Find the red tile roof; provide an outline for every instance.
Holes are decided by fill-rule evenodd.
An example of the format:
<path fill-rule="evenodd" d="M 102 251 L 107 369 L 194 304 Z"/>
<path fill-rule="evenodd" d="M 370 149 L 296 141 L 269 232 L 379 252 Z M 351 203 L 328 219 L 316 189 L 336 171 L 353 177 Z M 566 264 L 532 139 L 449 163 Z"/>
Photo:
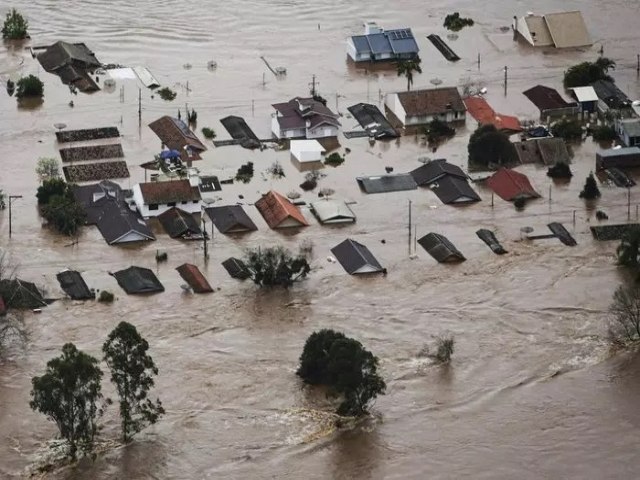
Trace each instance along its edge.
<path fill-rule="evenodd" d="M 201 196 L 198 188 L 191 186 L 188 180 L 178 180 L 174 181 L 155 182 L 141 183 L 139 184 L 145 204 L 164 204 L 176 202 L 201 200 Z"/>
<path fill-rule="evenodd" d="M 417 116 L 443 114 L 451 110 L 455 112 L 464 112 L 466 109 L 456 87 L 442 87 L 444 88 L 417 90 L 396 93 L 408 117 L 409 116 Z"/>
<path fill-rule="evenodd" d="M 501 131 L 518 132 L 522 131 L 519 121 L 516 117 L 512 116 L 504 115 L 495 112 L 492 107 L 488 104 L 484 98 L 475 96 L 473 97 L 468 97 L 463 100 L 466 107 L 472 117 L 482 125 L 491 124 Z"/>
<path fill-rule="evenodd" d="M 210 285 L 207 280 L 197 267 L 193 264 L 185 263 L 176 268 L 181 277 L 189 284 L 195 293 L 208 293 L 213 292 L 213 288 Z"/>
<path fill-rule="evenodd" d="M 279 227 L 286 219 L 293 219 L 302 226 L 308 226 L 308 223 L 300 210 L 287 199 L 275 191 L 270 191 L 254 204 L 264 218 L 270 228 L 274 229 Z"/>
<path fill-rule="evenodd" d="M 486 181 L 487 185 L 499 196 L 506 201 L 511 201 L 519 197 L 530 198 L 538 198 L 540 196 L 533 188 L 529 180 L 525 175 L 510 169 L 501 168 Z"/>

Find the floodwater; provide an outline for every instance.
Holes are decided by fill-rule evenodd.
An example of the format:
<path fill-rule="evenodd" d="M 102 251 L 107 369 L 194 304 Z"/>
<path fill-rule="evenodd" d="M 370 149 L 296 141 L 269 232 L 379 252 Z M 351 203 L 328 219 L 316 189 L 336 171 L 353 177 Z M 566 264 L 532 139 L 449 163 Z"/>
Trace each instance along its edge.
<path fill-rule="evenodd" d="M 488 87 L 488 99 L 497 111 L 533 119 L 537 111 L 520 92 L 538 83 L 559 87 L 563 70 L 572 63 L 595 58 L 600 47 L 618 62 L 616 81 L 633 98 L 640 97 L 636 70 L 638 4 L 631 0 L 562 1 L 562 9 L 581 9 L 596 44 L 590 50 L 562 52 L 531 51 L 500 29 L 532 7 L 527 1 L 362 1 L 328 0 L 324 2 L 241 0 L 231 2 L 15 0 L 11 3 L 29 17 L 33 46 L 61 39 L 87 42 L 102 62 L 147 66 L 162 83 L 178 91 L 178 98 L 169 104 L 142 90 L 142 127 L 137 123 L 138 89 L 134 82 L 117 85 L 114 91 L 72 96 L 56 77 L 45 73 L 22 47 L 0 45 L 0 77 L 4 80 L 33 72 L 45 80 L 45 100 L 39 108 L 18 108 L 14 99 L 0 93 L 1 189 L 24 197 L 13 204 L 13 239 L 8 240 L 8 211 L 0 213 L 0 244 L 20 266 L 20 275 L 45 287 L 53 298 L 62 296 L 54 274 L 67 266 L 80 270 L 91 287 L 118 292 L 113 306 L 62 300 L 26 318 L 31 341 L 0 364 L 0 478 L 20 478 L 56 432 L 53 424 L 28 408 L 30 381 L 69 340 L 96 357 L 109 331 L 123 318 L 134 323 L 148 340 L 160 371 L 156 387 L 168 414 L 129 446 L 115 448 L 75 467 L 47 474 L 54 479 L 347 478 L 627 479 L 637 477 L 639 364 L 635 357 L 610 357 L 606 340 L 606 308 L 622 276 L 614 264 L 615 242 L 595 243 L 587 229 L 596 218 L 577 197 L 586 175 L 594 168 L 596 146 L 589 141 L 574 148 L 574 179 L 567 185 L 552 185 L 540 166 L 522 167 L 542 196 L 520 212 L 479 186 L 483 202 L 466 208 L 445 207 L 427 190 L 367 196 L 358 191 L 354 176 L 381 173 L 387 165 L 402 173 L 418 166 L 417 156 L 433 154 L 413 136 L 371 146 L 366 139 L 340 140 L 351 151 L 342 167 L 325 169 L 320 186 L 334 188 L 337 197 L 354 201 L 357 224 L 338 228 L 321 227 L 305 209 L 312 226 L 295 233 L 272 232 L 252 207 L 246 207 L 260 230 L 238 239 L 215 234 L 206 263 L 201 245 L 170 240 L 166 235 L 138 248 L 108 247 L 94 227 L 84 228 L 77 245 L 41 227 L 34 195 L 38 182 L 34 170 L 38 156 L 57 156 L 54 123 L 65 123 L 71 128 L 118 125 L 131 175 L 126 187 L 145 179 L 140 165 L 161 146 L 146 124 L 163 114 L 174 114 L 187 103 L 198 111 L 198 127 L 211 126 L 226 139 L 218 119 L 231 114 L 244 116 L 260 137 L 269 136 L 271 104 L 307 93 L 313 74 L 330 106 L 344 113 L 347 106 L 362 101 L 378 102 L 384 93 L 403 89 L 406 82 L 392 71 L 369 72 L 347 64 L 343 39 L 360 31 L 362 20 L 375 20 L 384 26 L 412 26 L 421 47 L 424 73 L 416 76 L 414 88 L 431 86 L 432 78 L 458 86 L 470 79 Z M 330 430 L 326 402 L 303 389 L 294 372 L 305 338 L 316 329 L 337 328 L 356 338 L 379 357 L 389 391 L 376 402 L 372 418 L 348 431 Z M 219 262 L 247 247 L 281 244 L 295 250 L 305 240 L 313 241 L 313 271 L 309 279 L 287 292 L 263 292 L 227 277 Z M 211 147 L 198 166 L 201 170 L 234 172 L 242 162 L 253 161 L 257 174 L 251 183 L 223 187 L 224 202 L 254 201 L 270 187 L 287 194 L 303 180 L 284 152 Z M 353 278 L 327 259 L 331 248 L 348 236 L 366 244 L 390 272 L 387 277 Z M 459 266 L 440 266 L 418 247 L 417 258 L 409 258 L 408 200 L 418 237 L 432 230 L 447 236 L 469 259 Z M 155 269 L 167 292 L 151 297 L 127 297 L 107 273 L 134 264 Z M 425 40 L 428 33 L 444 35 L 442 17 L 456 9 L 478 22 L 450 44 L 463 60 L 451 65 Z M 636 218 L 640 195 L 632 188 L 630 214 L 625 190 L 603 184 L 600 205 L 615 223 Z M 197 264 L 219 291 L 205 296 L 185 295 L 175 267 L 186 261 Z M 458 340 L 452 365 L 438 368 L 416 354 L 446 331 Z M 529 225 L 542 234 L 551 220 L 563 222 L 579 242 L 573 249 L 553 240 L 521 242 L 519 229 Z M 466 147 L 472 121 L 436 153 L 464 167 Z M 479 228 L 492 228 L 510 253 L 498 258 L 473 234 Z M 104 416 L 103 439 L 118 438 L 115 407 Z M 261 172 L 278 160 L 285 168 L 286 178 L 276 180 Z M 260 59 L 288 69 L 285 79 L 275 79 Z M 538 12 L 558 10 L 557 1 L 537 1 Z M 167 251 L 170 261 L 156 266 L 155 250 Z M 507 94 L 502 86 L 504 65 L 510 67 Z M 354 119 L 342 117 L 344 129 L 355 128 Z M 211 59 L 219 65 L 214 72 L 206 68 Z"/>

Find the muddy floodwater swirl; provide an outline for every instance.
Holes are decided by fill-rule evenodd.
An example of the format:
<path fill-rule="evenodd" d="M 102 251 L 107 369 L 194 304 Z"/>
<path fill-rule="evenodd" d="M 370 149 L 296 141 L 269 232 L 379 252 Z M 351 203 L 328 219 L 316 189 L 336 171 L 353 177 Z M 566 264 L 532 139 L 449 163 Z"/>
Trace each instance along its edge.
<path fill-rule="evenodd" d="M 383 107 L 386 94 L 406 89 L 406 80 L 392 69 L 357 67 L 346 60 L 345 41 L 371 19 L 386 27 L 411 27 L 421 51 L 423 73 L 414 75 L 413 89 L 473 84 L 486 88 L 486 99 L 496 111 L 534 121 L 540 113 L 521 92 L 538 84 L 562 90 L 562 74 L 570 65 L 597 58 L 601 47 L 618 65 L 611 75 L 632 100 L 640 97 L 640 85 L 636 71 L 639 5 L 631 0 L 538 1 L 399 0 L 395 2 L 347 0 L 122 1 L 18 0 L 0 4 L 0 15 L 14 6 L 29 19 L 31 39 L 24 43 L 0 43 L 0 81 L 35 74 L 45 82 L 45 97 L 38 105 L 18 105 L 15 98 L 0 92 L 0 190 L 23 197 L 12 203 L 12 238 L 8 237 L 8 210 L 0 211 L 0 246 L 19 266 L 20 275 L 58 299 L 39 314 L 25 314 L 29 342 L 0 360 L 0 478 L 20 478 L 41 459 L 46 443 L 57 435 L 54 424 L 28 407 L 31 381 L 68 341 L 96 357 L 107 334 L 123 319 L 134 324 L 147 340 L 159 371 L 155 390 L 167 414 L 125 447 L 116 443 L 119 425 L 115 406 L 102 417 L 104 446 L 95 459 L 40 475 L 52 479 L 192 479 L 235 478 L 446 479 L 635 478 L 640 426 L 640 362 L 632 355 L 611 356 L 607 340 L 607 311 L 613 291 L 624 279 L 614 259 L 616 242 L 596 242 L 588 228 L 598 221 L 578 195 L 594 166 L 598 146 L 590 139 L 571 146 L 573 179 L 567 183 L 552 183 L 542 165 L 518 166 L 541 195 L 519 212 L 481 184 L 473 184 L 483 201 L 464 207 L 445 206 L 428 188 L 367 196 L 354 180 L 357 176 L 408 172 L 420 166 L 419 157 L 444 158 L 467 171 L 467 142 L 477 123 L 471 117 L 434 153 L 417 134 L 386 142 L 338 136 L 346 161 L 338 167 L 324 167 L 316 191 L 300 192 L 303 176 L 284 149 L 249 150 L 238 146 L 209 147 L 196 166 L 203 172 L 232 177 L 241 165 L 253 161 L 255 173 L 250 183 L 224 184 L 218 194 L 220 204 L 242 203 L 259 230 L 238 237 L 213 232 L 206 262 L 201 242 L 173 240 L 151 221 L 157 240 L 132 247 L 108 246 L 95 226 L 84 227 L 76 243 L 44 227 L 37 211 L 35 166 L 39 157 L 59 157 L 55 133 L 63 123 L 69 129 L 117 126 L 130 177 L 119 182 L 125 190 L 146 179 L 140 164 L 151 161 L 162 145 L 147 125 L 161 116 L 196 109 L 198 136 L 203 126 L 215 129 L 218 141 L 229 138 L 219 119 L 233 114 L 243 117 L 260 139 L 271 137 L 272 104 L 307 95 L 312 80 L 331 109 L 339 113 L 343 131 L 360 129 L 346 108 L 362 101 Z M 335 328 L 358 340 L 378 357 L 388 391 L 377 399 L 369 418 L 351 428 L 336 429 L 327 399 L 305 388 L 294 373 L 306 338 L 320 328 Z M 61 40 L 86 43 L 102 63 L 145 67 L 178 97 L 167 102 L 132 79 L 121 79 L 93 94 L 73 93 L 55 76 L 45 72 L 27 48 Z M 230 277 L 220 263 L 250 247 L 281 245 L 297 252 L 302 244 L 312 245 L 310 276 L 289 290 L 263 290 Z M 345 226 L 320 226 L 306 206 L 301 209 L 311 226 L 284 233 L 270 229 L 253 205 L 263 191 L 298 192 L 306 203 L 316 200 L 319 188 L 329 188 L 349 203 L 358 220 Z M 539 13 L 581 9 L 594 46 L 567 50 L 535 50 L 513 40 L 510 22 L 533 8 Z M 389 274 L 362 278 L 348 275 L 338 263 L 327 261 L 333 247 L 348 237 L 367 245 Z M 598 204 L 613 224 L 637 220 L 640 193 L 604 182 Z M 116 293 L 112 305 L 65 300 L 55 275 L 66 267 L 80 271 L 90 287 Z M 153 269 L 166 291 L 152 296 L 127 295 L 109 274 L 134 265 Z M 438 264 L 414 241 L 432 231 L 449 238 L 468 260 L 456 265 Z M 184 293 L 176 267 L 186 262 L 198 265 L 216 292 L 202 295 Z M 441 368 L 418 353 L 447 332 L 457 338 L 452 364 Z M 572 248 L 555 239 L 523 241 L 525 226 L 537 234 L 548 233 L 549 222 L 561 222 L 578 242 Z M 457 11 L 476 22 L 450 38 L 442 25 L 445 15 Z M 496 256 L 475 234 L 481 227 L 493 231 L 509 253 Z M 438 33 L 461 59 L 449 63 L 425 37 Z M 279 161 L 286 176 L 277 179 L 266 170 Z M 287 73 L 274 76 L 260 57 Z M 156 263 L 156 251 L 167 252 L 168 261 Z M 105 394 L 113 396 L 113 388 L 105 381 Z"/>

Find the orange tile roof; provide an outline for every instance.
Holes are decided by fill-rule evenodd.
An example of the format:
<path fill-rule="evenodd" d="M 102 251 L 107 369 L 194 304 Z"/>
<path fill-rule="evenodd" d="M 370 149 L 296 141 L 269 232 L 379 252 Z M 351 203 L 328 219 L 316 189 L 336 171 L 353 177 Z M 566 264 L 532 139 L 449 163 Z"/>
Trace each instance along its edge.
<path fill-rule="evenodd" d="M 499 130 L 518 132 L 522 131 L 519 121 L 516 117 L 512 116 L 504 115 L 495 112 L 491 106 L 487 103 L 485 99 L 481 97 L 474 96 L 472 97 L 468 97 L 463 100 L 467 109 L 473 118 L 477 120 L 481 124 L 492 124 Z"/>
<path fill-rule="evenodd" d="M 256 202 L 255 205 L 266 221 L 270 228 L 274 229 L 279 227 L 281 223 L 289 218 L 293 218 L 302 226 L 308 226 L 308 223 L 300 210 L 286 198 L 280 194 L 272 190 L 270 191 Z"/>

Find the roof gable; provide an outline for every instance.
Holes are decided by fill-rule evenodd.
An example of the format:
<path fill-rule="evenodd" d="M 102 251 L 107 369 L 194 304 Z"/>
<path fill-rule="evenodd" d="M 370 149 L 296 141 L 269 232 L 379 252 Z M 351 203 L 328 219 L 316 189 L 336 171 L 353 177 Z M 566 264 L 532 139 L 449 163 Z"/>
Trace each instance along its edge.
<path fill-rule="evenodd" d="M 192 187 L 188 180 L 173 180 L 175 181 L 153 182 L 141 183 L 138 185 L 142 194 L 143 200 L 146 205 L 159 204 L 165 204 L 186 201 L 197 201 L 201 200 L 201 195 L 197 187 Z"/>
<path fill-rule="evenodd" d="M 113 273 L 112 274 L 116 279 L 118 283 L 126 293 L 131 294 L 155 293 L 164 291 L 165 289 L 151 269 L 133 266 L 126 269 Z"/>
<path fill-rule="evenodd" d="M 335 256 L 338 261 L 349 274 L 364 273 L 369 273 L 382 272 L 383 268 L 367 247 L 352 239 L 347 239 L 331 249 L 331 251 Z"/>
<path fill-rule="evenodd" d="M 456 87 L 444 87 L 443 88 L 418 90 L 402 92 L 398 92 L 397 95 L 405 111 L 407 116 L 420 116 L 442 114 L 449 111 L 460 112 L 466 111 L 466 108 Z"/>
<path fill-rule="evenodd" d="M 300 210 L 287 199 L 278 193 L 272 190 L 270 191 L 256 202 L 255 205 L 271 229 L 277 228 L 288 219 L 294 220 L 296 225 L 290 226 L 307 226 L 309 225 Z"/>
<path fill-rule="evenodd" d="M 172 238 L 185 237 L 198 238 L 202 238 L 202 231 L 192 214 L 178 208 L 172 207 L 161 214 L 157 217 L 165 230 Z"/>
<path fill-rule="evenodd" d="M 206 213 L 218 230 L 222 233 L 235 233 L 259 230 L 255 224 L 240 205 L 228 205 L 222 206 L 205 208 Z"/>
<path fill-rule="evenodd" d="M 449 175 L 445 175 L 430 186 L 431 189 L 444 204 L 456 204 L 477 202 L 481 200 L 478 195 L 468 183 L 467 179 Z"/>
<path fill-rule="evenodd" d="M 499 196 L 506 201 L 511 201 L 517 198 L 538 198 L 540 196 L 533 188 L 528 178 L 523 174 L 510 169 L 502 168 L 487 179 L 487 185 Z"/>

